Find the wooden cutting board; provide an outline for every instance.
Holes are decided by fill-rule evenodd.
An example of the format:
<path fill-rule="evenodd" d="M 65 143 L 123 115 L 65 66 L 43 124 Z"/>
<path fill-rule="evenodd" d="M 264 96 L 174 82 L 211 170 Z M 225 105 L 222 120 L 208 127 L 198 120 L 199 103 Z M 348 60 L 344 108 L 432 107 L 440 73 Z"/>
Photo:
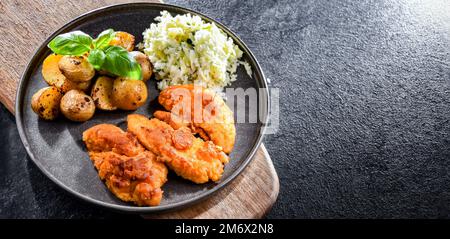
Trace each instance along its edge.
<path fill-rule="evenodd" d="M 112 0 L 99 0 L 95 1 L 87 0 L 68 1 L 62 0 L 1 0 L 0 6 L 0 100 L 13 114 L 17 86 L 26 65 L 36 49 L 49 35 L 71 19 L 91 10 L 109 5 L 134 1 Z M 262 144 L 253 159 L 244 172 L 226 187 L 204 201 L 188 208 L 168 213 L 149 215 L 144 215 L 145 218 L 261 218 L 269 211 L 278 196 L 279 188 L 278 177 L 265 147 Z"/>

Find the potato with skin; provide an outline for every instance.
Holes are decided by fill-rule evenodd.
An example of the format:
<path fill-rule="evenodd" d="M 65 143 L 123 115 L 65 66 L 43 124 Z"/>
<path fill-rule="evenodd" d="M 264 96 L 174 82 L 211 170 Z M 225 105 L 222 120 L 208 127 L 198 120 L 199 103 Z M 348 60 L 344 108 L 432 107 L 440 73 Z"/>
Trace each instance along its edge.
<path fill-rule="evenodd" d="M 75 90 L 86 91 L 90 86 L 92 81 L 82 82 L 78 83 L 70 81 L 71 80 L 66 79 L 66 80 L 59 82 L 53 86 L 56 86 L 61 92 L 66 93 L 71 90 Z"/>
<path fill-rule="evenodd" d="M 135 110 L 144 104 L 147 98 L 147 86 L 143 81 L 139 80 L 134 80 L 128 79 L 121 77 L 119 77 L 114 80 L 113 86 L 112 101 L 114 105 L 123 110 Z"/>
<path fill-rule="evenodd" d="M 45 81 L 50 85 L 54 85 L 58 84 L 61 85 L 60 81 L 61 82 L 68 80 L 66 78 L 59 69 L 58 64 L 58 63 L 62 57 L 62 55 L 50 54 L 52 55 L 47 56 L 43 62 L 42 70 L 42 74 Z"/>
<path fill-rule="evenodd" d="M 46 120 L 53 120 L 57 118 L 60 112 L 59 106 L 61 99 L 63 96 L 59 90 L 54 86 L 50 86 L 42 89 L 35 93 L 32 97 L 31 106 L 34 112 L 40 117 Z"/>
<path fill-rule="evenodd" d="M 111 77 L 116 77 L 115 75 L 105 70 L 100 70 L 98 71 L 97 71 L 99 75 Z"/>
<path fill-rule="evenodd" d="M 109 45 L 116 46 L 120 46 L 124 48 L 128 51 L 132 51 L 134 49 L 135 45 L 134 46 L 135 41 L 135 37 L 131 34 L 126 32 L 121 31 L 117 31 L 115 34 L 115 37 L 110 41 Z"/>
<path fill-rule="evenodd" d="M 94 116 L 95 110 L 95 106 L 94 102 L 92 98 L 81 91 L 77 90 L 71 90 L 64 95 L 61 99 L 60 108 L 61 111 L 65 117 L 73 121 L 79 122 L 83 122 L 88 120 Z"/>
<path fill-rule="evenodd" d="M 140 64 L 142 72 L 142 80 L 145 82 L 150 79 L 150 78 L 152 74 L 152 66 L 148 57 L 144 53 L 137 51 L 136 51 L 129 52 L 139 64 Z"/>
<path fill-rule="evenodd" d="M 113 111 L 111 110 L 116 110 L 117 108 L 112 102 L 112 96 L 114 79 L 106 76 L 100 76 L 96 81 L 91 91 L 91 96 L 94 101 L 96 107 L 102 110 Z"/>
<path fill-rule="evenodd" d="M 80 90 L 85 91 L 90 87 L 91 81 L 82 82 L 78 83 L 68 80 L 62 73 L 59 68 L 58 64 L 63 56 L 61 55 L 52 54 L 47 56 L 43 63 L 42 70 L 42 75 L 44 79 L 48 85 L 57 87 L 63 94 L 73 89 L 77 89 Z"/>
<path fill-rule="evenodd" d="M 68 79 L 73 82 L 86 82 L 92 79 L 95 74 L 95 70 L 92 65 L 88 62 L 86 57 L 80 56 L 63 56 L 58 63 L 58 66 L 63 75 Z"/>

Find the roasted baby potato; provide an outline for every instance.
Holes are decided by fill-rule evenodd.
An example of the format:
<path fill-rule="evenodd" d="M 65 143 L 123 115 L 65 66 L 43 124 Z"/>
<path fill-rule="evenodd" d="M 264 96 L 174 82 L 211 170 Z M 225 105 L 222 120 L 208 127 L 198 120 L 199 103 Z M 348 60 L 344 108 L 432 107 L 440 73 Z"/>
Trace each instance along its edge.
<path fill-rule="evenodd" d="M 56 86 L 61 92 L 65 93 L 71 90 L 77 90 L 84 91 L 84 92 L 88 90 L 90 86 L 92 81 L 82 82 L 73 82 L 67 79 L 64 80 L 59 82 L 58 82 L 53 86 Z"/>
<path fill-rule="evenodd" d="M 152 74 L 152 67 L 150 61 L 147 56 L 143 53 L 138 51 L 132 51 L 130 53 L 139 64 L 140 64 L 142 72 L 142 79 L 144 82 L 150 79 L 150 78 Z"/>
<path fill-rule="evenodd" d="M 86 82 L 92 79 L 95 74 L 95 70 L 92 65 L 88 62 L 86 57 L 80 56 L 63 56 L 58 63 L 58 66 L 63 75 L 68 79 L 73 82 Z"/>
<path fill-rule="evenodd" d="M 115 37 L 110 41 L 109 45 L 118 46 L 120 46 L 124 48 L 128 51 L 132 51 L 134 49 L 135 45 L 134 46 L 135 41 L 135 37 L 127 32 L 118 31 L 115 33 Z"/>
<path fill-rule="evenodd" d="M 119 77 L 114 80 L 113 86 L 112 101 L 115 106 L 116 106 L 120 109 L 127 110 L 134 110 L 138 108 L 144 104 L 147 98 L 147 89 L 146 85 L 143 81 L 139 80 L 132 80 L 121 77 Z"/>
<path fill-rule="evenodd" d="M 42 74 L 45 81 L 50 85 L 62 84 L 60 82 L 67 80 L 66 78 L 59 69 L 58 64 L 58 63 L 62 57 L 62 55 L 51 54 L 45 58 L 42 68 Z"/>
<path fill-rule="evenodd" d="M 65 89 L 65 91 L 63 92 L 67 92 L 73 89 L 76 89 L 85 92 L 88 90 L 92 82 L 92 80 L 91 80 L 84 82 L 73 82 L 69 80 L 68 79 L 65 83 L 66 86 L 67 84 L 67 87 L 64 87 L 64 85 L 62 86 L 63 90 Z M 66 89 L 64 88 L 68 88 Z"/>
<path fill-rule="evenodd" d="M 59 68 L 58 64 L 63 56 L 61 55 L 51 54 L 44 60 L 42 70 L 42 74 L 44 79 L 50 86 L 54 86 L 58 88 L 63 94 L 73 89 L 77 89 L 79 90 L 86 91 L 89 87 L 91 81 L 82 82 L 78 83 L 68 80 L 62 73 Z"/>
<path fill-rule="evenodd" d="M 104 76 L 113 77 L 114 79 L 115 75 L 105 70 L 100 70 L 99 69 L 98 74 Z"/>
<path fill-rule="evenodd" d="M 94 115 L 95 111 L 95 106 L 94 102 L 92 98 L 81 91 L 77 90 L 72 90 L 68 92 L 61 98 L 60 109 L 64 116 L 69 119 L 73 121 L 81 122 L 89 120 Z"/>
<path fill-rule="evenodd" d="M 35 93 L 32 97 L 31 106 L 34 112 L 40 117 L 46 120 L 52 120 L 58 117 L 60 111 L 59 107 L 62 96 L 63 96 L 56 86 L 50 86 L 42 89 Z"/>
<path fill-rule="evenodd" d="M 112 97 L 114 79 L 111 78 L 106 76 L 100 76 L 96 81 L 91 91 L 91 96 L 94 101 L 96 107 L 102 110 L 106 110 L 110 111 L 112 110 L 116 110 L 117 108 L 112 102 L 111 96 Z"/>

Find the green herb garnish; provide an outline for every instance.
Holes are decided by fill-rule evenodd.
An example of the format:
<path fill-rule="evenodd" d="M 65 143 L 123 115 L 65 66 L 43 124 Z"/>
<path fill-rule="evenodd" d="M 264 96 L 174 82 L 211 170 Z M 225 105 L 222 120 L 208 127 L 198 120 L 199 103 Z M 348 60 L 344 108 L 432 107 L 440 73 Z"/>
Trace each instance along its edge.
<path fill-rule="evenodd" d="M 139 63 L 137 63 L 133 56 L 123 48 L 119 46 L 110 46 L 109 43 L 115 37 L 115 33 L 113 29 L 107 29 L 99 34 L 97 38 L 93 39 L 88 35 L 81 31 L 75 31 L 59 35 L 52 40 L 47 46 L 55 53 L 61 55 L 79 56 L 88 53 L 89 55 L 87 60 L 97 70 L 104 70 L 116 75 L 131 79 L 142 80 L 142 71 Z"/>
<path fill-rule="evenodd" d="M 123 72 L 128 72 L 127 77 L 131 79 L 142 79 L 142 75 L 140 63 L 139 65 L 135 60 L 124 48 L 116 46 L 107 46 L 104 51 L 106 56 L 103 65 L 102 65 L 104 69 L 109 69 L 108 71 L 114 74 L 119 75 Z M 135 62 L 135 64 L 132 63 Z"/>
<path fill-rule="evenodd" d="M 79 56 L 89 51 L 91 47 L 92 39 L 90 36 L 80 31 L 75 31 L 63 34 L 62 34 L 55 37 L 48 45 L 48 46 L 54 53 L 62 55 L 68 55 Z"/>

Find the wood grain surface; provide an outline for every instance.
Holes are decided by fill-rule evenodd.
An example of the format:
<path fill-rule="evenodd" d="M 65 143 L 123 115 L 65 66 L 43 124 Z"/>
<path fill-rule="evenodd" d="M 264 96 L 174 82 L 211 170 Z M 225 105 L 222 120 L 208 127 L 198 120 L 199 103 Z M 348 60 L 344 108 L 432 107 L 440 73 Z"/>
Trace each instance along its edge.
<path fill-rule="evenodd" d="M 84 13 L 100 7 L 114 4 L 130 2 L 143 2 L 141 1 L 106 0 L 91 1 L 87 0 L 68 1 L 58 0 L 1 0 L 0 5 L 0 100 L 10 112 L 14 113 L 14 105 L 17 86 L 26 65 L 39 45 L 53 32 L 70 20 Z M 269 211 L 276 199 L 279 191 L 279 184 L 278 177 L 263 143 L 255 155 L 253 160 L 240 176 L 239 176 L 225 188 L 204 201 L 182 210 L 161 214 L 143 216 L 147 218 L 259 218 Z M 151 0 L 150 2 L 159 2 L 156 0 Z"/>

